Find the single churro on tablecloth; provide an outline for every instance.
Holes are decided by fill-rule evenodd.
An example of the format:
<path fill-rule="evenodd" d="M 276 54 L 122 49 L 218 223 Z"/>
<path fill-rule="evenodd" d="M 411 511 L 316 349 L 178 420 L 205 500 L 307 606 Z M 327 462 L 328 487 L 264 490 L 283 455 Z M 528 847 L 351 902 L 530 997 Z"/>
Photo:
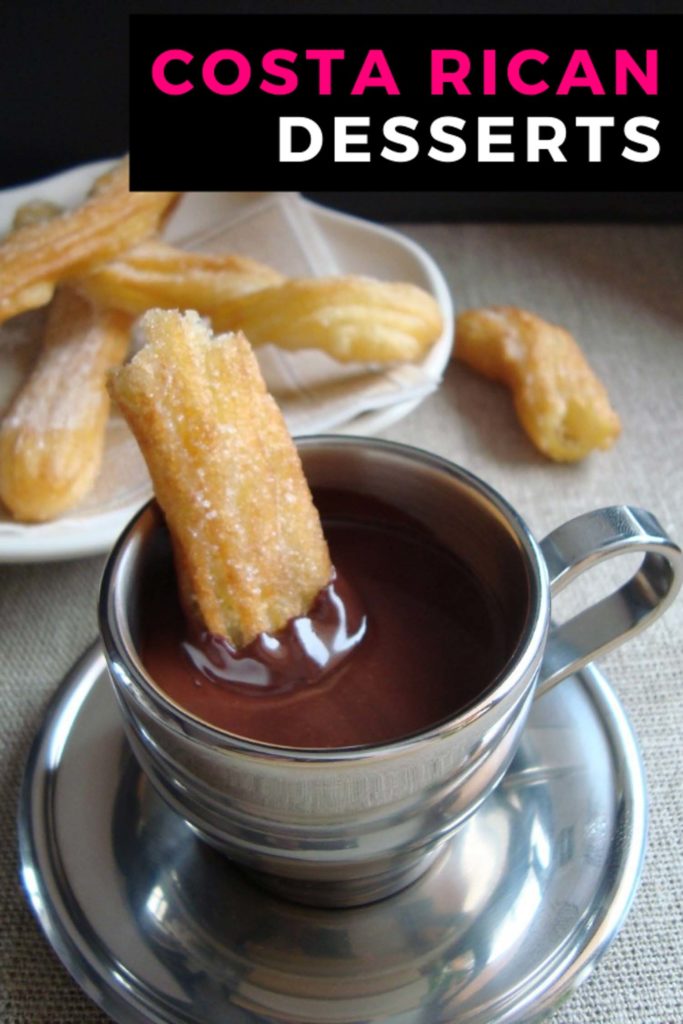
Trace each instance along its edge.
<path fill-rule="evenodd" d="M 295 447 L 277 405 L 267 391 L 251 346 L 241 333 L 215 336 L 196 312 L 152 310 L 141 319 L 139 329 L 144 345 L 132 361 L 111 375 L 111 392 L 141 446 L 171 536 L 182 603 L 191 619 L 240 648 L 261 633 L 275 633 L 291 619 L 307 612 L 316 595 L 331 579 L 332 569 L 320 522 Z"/>
<path fill-rule="evenodd" d="M 502 306 L 465 310 L 457 318 L 455 356 L 485 376 L 503 383 L 511 390 L 519 419 L 527 434 L 540 451 L 556 461 L 578 461 L 594 449 L 607 449 L 615 442 L 621 431 L 620 419 L 611 406 L 606 389 L 589 365 L 577 342 L 567 330 L 522 309 Z"/>
<path fill-rule="evenodd" d="M 128 348 L 131 322 L 127 314 L 101 309 L 65 286 L 58 290 L 49 308 L 42 345 L 37 361 L 0 425 L 0 497 L 14 518 L 24 521 L 44 521 L 63 513 L 77 503 L 90 489 L 100 467 L 110 403 L 106 387 L 106 373 L 124 359 Z"/>
<path fill-rule="evenodd" d="M 127 158 L 96 181 L 89 195 L 79 207 L 46 217 L 47 208 L 43 205 L 32 220 L 26 212 L 19 216 L 19 225 L 0 244 L 0 323 L 21 312 L 47 304 L 51 298 L 57 283 L 67 277 L 83 274 L 96 265 L 112 258 L 154 233 L 178 194 L 170 192 L 131 192 L 129 186 L 129 169 Z"/>

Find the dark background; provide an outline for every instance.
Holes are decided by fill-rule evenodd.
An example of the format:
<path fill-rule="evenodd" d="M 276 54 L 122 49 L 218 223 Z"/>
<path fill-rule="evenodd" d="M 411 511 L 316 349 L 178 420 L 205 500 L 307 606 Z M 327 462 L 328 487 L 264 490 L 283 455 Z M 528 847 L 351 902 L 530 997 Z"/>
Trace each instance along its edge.
<path fill-rule="evenodd" d="M 0 17 L 0 188 L 36 179 L 85 161 L 118 154 L 128 149 L 128 15 L 132 13 L 300 13 L 473 13 L 480 14 L 568 12 L 567 2 L 519 3 L 485 0 L 475 3 L 386 0 L 278 0 L 178 2 L 85 2 L 81 0 L 3 0 Z M 683 220 L 683 193 L 567 192 L 388 192 L 308 193 L 322 201 L 375 219 L 552 220 Z M 572 3 L 570 13 L 683 13 L 683 4 L 652 0 L 648 4 L 633 2 Z"/>

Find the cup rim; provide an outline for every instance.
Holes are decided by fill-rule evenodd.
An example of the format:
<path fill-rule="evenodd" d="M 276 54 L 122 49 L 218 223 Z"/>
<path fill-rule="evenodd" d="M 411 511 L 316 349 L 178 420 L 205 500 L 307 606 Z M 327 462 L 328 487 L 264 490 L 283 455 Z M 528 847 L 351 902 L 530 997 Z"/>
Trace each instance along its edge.
<path fill-rule="evenodd" d="M 329 763 L 370 758 L 380 755 L 392 756 L 463 729 L 499 704 L 527 677 L 526 691 L 535 684 L 542 657 L 544 642 L 550 624 L 550 593 L 547 568 L 539 546 L 522 517 L 494 488 L 463 467 L 441 456 L 418 447 L 385 439 L 358 435 L 317 434 L 294 438 L 298 449 L 314 448 L 323 445 L 327 448 L 369 447 L 409 461 L 428 465 L 465 483 L 484 497 L 500 512 L 513 531 L 525 556 L 530 586 L 529 607 L 522 632 L 508 661 L 475 702 L 419 731 L 383 743 L 335 747 L 290 747 L 251 739 L 215 726 L 187 711 L 165 694 L 149 675 L 119 619 L 123 611 L 117 581 L 133 541 L 144 520 L 154 514 L 162 515 L 153 497 L 134 516 L 122 531 L 107 560 L 102 578 L 98 607 L 100 632 L 110 672 L 116 683 L 127 689 L 133 686 L 137 696 L 143 695 L 145 705 L 168 726 L 185 737 L 220 748 L 276 761 Z"/>

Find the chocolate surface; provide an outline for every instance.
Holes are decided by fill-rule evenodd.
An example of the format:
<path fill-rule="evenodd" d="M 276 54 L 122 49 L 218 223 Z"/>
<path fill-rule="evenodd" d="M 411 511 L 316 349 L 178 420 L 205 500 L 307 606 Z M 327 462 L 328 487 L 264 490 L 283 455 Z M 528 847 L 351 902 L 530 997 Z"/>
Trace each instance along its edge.
<path fill-rule="evenodd" d="M 491 684 L 511 654 L 511 642 L 495 602 L 458 558 L 435 540 L 426 529 L 377 502 L 342 493 L 329 492 L 316 495 L 337 576 L 321 593 L 308 616 L 294 620 L 274 636 L 263 635 L 237 653 L 225 640 L 206 634 L 193 637 L 180 609 L 170 555 L 159 560 L 145 580 L 140 639 L 141 657 L 154 682 L 178 705 L 212 725 L 244 737 L 292 747 L 341 747 L 395 740 L 428 727 L 460 711 L 479 697 Z"/>

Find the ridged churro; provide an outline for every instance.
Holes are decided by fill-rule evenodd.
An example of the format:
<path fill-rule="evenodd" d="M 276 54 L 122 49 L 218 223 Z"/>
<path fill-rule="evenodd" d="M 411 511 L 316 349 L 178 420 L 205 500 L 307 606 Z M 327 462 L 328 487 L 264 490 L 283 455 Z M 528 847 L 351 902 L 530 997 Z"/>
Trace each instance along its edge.
<path fill-rule="evenodd" d="M 310 348 L 321 349 L 339 361 L 386 362 L 415 360 L 424 354 L 440 334 L 442 327 L 441 314 L 436 300 L 424 290 L 412 284 L 384 282 L 365 277 L 345 276 L 341 277 L 288 279 L 281 284 L 260 290 L 229 301 L 214 310 L 212 320 L 216 330 L 242 330 L 254 346 L 269 343 L 291 350 Z"/>
<path fill-rule="evenodd" d="M 14 518 L 24 521 L 42 521 L 53 518 L 75 505 L 89 490 L 100 467 L 110 402 L 106 387 L 106 373 L 123 360 L 129 344 L 130 318 L 120 312 L 98 309 L 89 301 L 67 288 L 60 288 L 53 299 L 48 314 L 42 348 L 36 364 L 0 425 L 0 497 Z"/>
<path fill-rule="evenodd" d="M 463 311 L 457 318 L 455 356 L 487 377 L 503 383 L 512 391 L 517 414 L 527 434 L 540 451 L 556 461 L 578 461 L 594 449 L 607 449 L 614 443 L 621 430 L 620 418 L 612 408 L 606 390 L 589 365 L 581 349 L 568 331 L 522 309 L 503 306 Z"/>
<path fill-rule="evenodd" d="M 439 308 L 433 297 L 415 285 L 383 282 L 365 277 L 350 276 L 288 279 L 272 269 L 235 255 L 206 255 L 178 250 L 159 242 L 148 242 L 78 281 L 78 286 L 96 300 L 138 314 L 156 304 L 164 308 L 191 308 L 210 318 L 216 331 L 244 330 L 253 346 L 271 343 L 289 350 L 319 348 L 339 361 L 389 362 L 417 360 L 440 334 L 442 323 Z"/>
<path fill-rule="evenodd" d="M 119 308 L 137 316 L 154 307 L 196 309 L 203 315 L 211 316 L 220 304 L 237 297 L 285 281 L 284 275 L 266 265 L 240 255 L 204 253 L 182 250 L 158 240 L 148 240 L 80 279 L 77 284 L 80 290 L 103 305 Z"/>
<path fill-rule="evenodd" d="M 171 534 L 181 595 L 187 613 L 212 633 L 225 637 L 239 648 L 261 633 L 278 631 L 290 619 L 307 611 L 318 592 L 329 582 L 332 573 L 328 550 L 295 447 L 276 403 L 267 392 L 252 349 L 242 334 L 214 336 L 196 312 L 150 310 L 139 323 L 145 345 L 132 361 L 111 375 L 111 391 L 140 445 Z"/>
<path fill-rule="evenodd" d="M 0 323 L 21 312 L 47 304 L 51 299 L 56 283 L 66 277 L 85 273 L 90 268 L 112 258 L 155 232 L 177 194 L 169 192 L 130 192 L 128 161 L 124 159 L 111 171 L 99 179 L 85 201 L 76 209 L 62 212 L 46 221 L 42 215 L 37 223 L 27 223 L 11 232 L 0 245 Z"/>

